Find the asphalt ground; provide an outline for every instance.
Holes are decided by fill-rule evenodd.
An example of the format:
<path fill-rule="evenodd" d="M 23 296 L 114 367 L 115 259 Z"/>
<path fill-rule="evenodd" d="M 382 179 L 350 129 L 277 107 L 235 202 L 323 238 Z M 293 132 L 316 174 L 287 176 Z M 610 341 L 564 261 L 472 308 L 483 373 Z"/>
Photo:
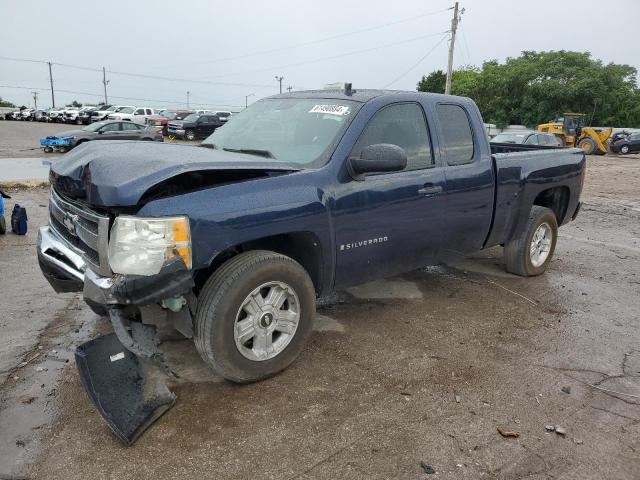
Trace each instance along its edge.
<path fill-rule="evenodd" d="M 319 302 L 315 333 L 299 359 L 285 372 L 267 381 L 239 387 L 210 374 L 188 342 L 173 343 L 171 359 L 182 378 L 172 386 L 179 398 L 177 404 L 130 448 L 119 444 L 86 397 L 71 358 L 76 345 L 109 329 L 107 322 L 91 313 L 75 294 L 56 295 L 39 273 L 35 252 L 36 226 L 46 222 L 47 188 L 17 189 L 10 192 L 30 213 L 30 231 L 26 237 L 0 236 L 0 291 L 2 295 L 0 359 L 0 477 L 87 479 L 244 478 L 310 479 L 361 478 L 640 479 L 640 158 L 630 157 L 589 157 L 583 210 L 577 220 L 561 229 L 555 257 L 546 275 L 524 279 L 503 272 L 501 247 L 477 253 L 457 264 L 432 267 L 340 292 Z M 518 437 L 503 437 L 496 429 L 518 433 Z M 560 427 L 564 434 L 546 431 L 547 426 Z"/>

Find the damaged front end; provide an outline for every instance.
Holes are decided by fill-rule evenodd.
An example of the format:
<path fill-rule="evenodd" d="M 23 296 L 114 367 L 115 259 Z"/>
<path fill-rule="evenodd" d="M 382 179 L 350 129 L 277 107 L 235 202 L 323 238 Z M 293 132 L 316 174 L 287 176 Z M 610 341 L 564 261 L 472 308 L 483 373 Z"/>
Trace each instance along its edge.
<path fill-rule="evenodd" d="M 102 275 L 108 269 L 108 253 L 102 250 L 108 244 L 98 237 L 101 229 L 100 218 L 92 226 L 95 214 L 68 202 L 53 193 L 50 208 L 50 225 L 40 228 L 38 238 L 38 259 L 44 276 L 58 292 L 82 291 L 85 301 L 94 311 L 106 314 L 110 319 L 114 332 L 87 342 L 77 348 L 75 356 L 82 383 L 99 412 L 119 439 L 130 445 L 158 418 L 173 406 L 177 398 L 167 387 L 165 380 L 177 377 L 165 360 L 160 346 L 164 340 L 193 337 L 192 317 L 196 307 L 193 276 L 182 256 L 176 255 L 165 261 L 157 274 L 151 275 L 120 274 Z"/>

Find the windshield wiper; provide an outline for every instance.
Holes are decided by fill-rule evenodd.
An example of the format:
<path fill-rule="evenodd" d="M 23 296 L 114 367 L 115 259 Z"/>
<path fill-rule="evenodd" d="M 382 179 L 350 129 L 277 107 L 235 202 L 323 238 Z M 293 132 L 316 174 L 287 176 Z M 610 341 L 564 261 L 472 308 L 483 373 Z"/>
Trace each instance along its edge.
<path fill-rule="evenodd" d="M 217 146 L 215 144 L 211 143 L 201 143 L 200 146 L 205 148 L 216 149 L 217 149 Z"/>
<path fill-rule="evenodd" d="M 239 149 L 227 148 L 226 147 L 222 150 L 230 152 L 247 154 L 252 155 L 259 156 L 272 159 L 277 159 L 270 151 L 258 149 L 242 148 Z"/>

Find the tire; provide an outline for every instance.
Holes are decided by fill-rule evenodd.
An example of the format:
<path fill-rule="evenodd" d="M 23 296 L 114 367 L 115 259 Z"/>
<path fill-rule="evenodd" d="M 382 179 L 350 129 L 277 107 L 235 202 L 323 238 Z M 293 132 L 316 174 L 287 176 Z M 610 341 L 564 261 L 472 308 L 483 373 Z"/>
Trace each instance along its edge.
<path fill-rule="evenodd" d="M 53 148 L 48 146 L 47 147 L 43 147 L 45 148 L 43 149 L 45 153 L 49 153 L 53 152 Z"/>
<path fill-rule="evenodd" d="M 0 215 L 0 234 L 6 234 L 6 220 L 4 216 L 5 215 Z"/>
<path fill-rule="evenodd" d="M 588 138 L 584 138 L 578 142 L 578 147 L 582 149 L 586 155 L 591 155 L 595 152 L 596 148 L 596 145 L 594 140 L 590 138 L 586 137 Z"/>
<path fill-rule="evenodd" d="M 62 146 L 58 148 L 58 152 L 61 153 L 66 153 L 68 151 L 67 147 L 63 146 Z"/>
<path fill-rule="evenodd" d="M 622 145 L 624 146 L 620 147 L 620 153 L 625 155 L 629 153 L 629 149 L 630 150 L 628 145 Z"/>
<path fill-rule="evenodd" d="M 185 138 L 190 141 L 191 141 L 195 140 L 196 136 L 194 131 L 189 129 L 190 130 L 186 130 L 185 134 Z"/>
<path fill-rule="evenodd" d="M 194 339 L 196 348 L 205 362 L 214 370 L 228 380 L 238 383 L 249 383 L 268 378 L 287 368 L 298 356 L 311 332 L 315 315 L 315 293 L 312 281 L 304 268 L 291 258 L 270 251 L 259 250 L 242 253 L 230 259 L 211 275 L 201 291 L 196 314 Z M 266 285 L 271 284 L 287 287 L 291 290 L 283 290 L 286 297 L 280 308 L 273 309 L 274 316 L 261 309 L 253 322 L 242 305 L 249 307 L 253 303 L 246 303 L 249 298 L 259 295 L 268 306 L 271 289 L 262 295 Z M 281 321 L 277 313 L 285 307 L 289 314 L 298 312 L 297 327 L 288 335 L 278 331 Z M 276 353 L 254 348 L 253 344 L 262 328 L 267 331 L 271 330 L 271 334 L 259 337 L 272 339 L 271 347 Z M 243 321 L 249 323 L 252 332 L 256 332 L 255 336 L 247 336 L 246 345 L 240 345 L 244 342 L 236 336 L 236 324 Z M 263 358 L 249 358 L 264 353 Z M 282 326 L 290 322 L 284 321 Z"/>
<path fill-rule="evenodd" d="M 527 224 L 524 231 L 519 238 L 512 240 L 505 245 L 504 252 L 505 266 L 507 271 L 514 274 L 525 277 L 540 275 L 545 272 L 553 256 L 555 250 L 558 234 L 558 228 L 556 216 L 553 211 L 548 208 L 534 205 L 531 210 Z M 536 258 L 534 253 L 531 252 L 532 244 L 535 240 L 534 237 L 543 224 L 548 228 L 548 235 L 547 240 L 540 243 L 541 245 L 546 243 L 547 252 L 546 257 L 542 256 Z"/>

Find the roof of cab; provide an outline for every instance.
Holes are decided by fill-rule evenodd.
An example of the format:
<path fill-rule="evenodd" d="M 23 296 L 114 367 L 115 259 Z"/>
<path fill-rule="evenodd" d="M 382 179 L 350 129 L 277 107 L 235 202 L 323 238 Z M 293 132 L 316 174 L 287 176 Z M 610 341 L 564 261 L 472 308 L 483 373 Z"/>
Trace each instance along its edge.
<path fill-rule="evenodd" d="M 448 98 L 462 98 L 454 96 L 432 93 L 412 91 L 396 90 L 368 89 L 353 89 L 351 95 L 346 95 L 343 89 L 322 89 L 320 90 L 312 90 L 284 93 L 271 96 L 266 98 L 319 98 L 330 99 L 347 100 L 365 103 L 377 97 L 384 96 L 421 95 Z"/>

